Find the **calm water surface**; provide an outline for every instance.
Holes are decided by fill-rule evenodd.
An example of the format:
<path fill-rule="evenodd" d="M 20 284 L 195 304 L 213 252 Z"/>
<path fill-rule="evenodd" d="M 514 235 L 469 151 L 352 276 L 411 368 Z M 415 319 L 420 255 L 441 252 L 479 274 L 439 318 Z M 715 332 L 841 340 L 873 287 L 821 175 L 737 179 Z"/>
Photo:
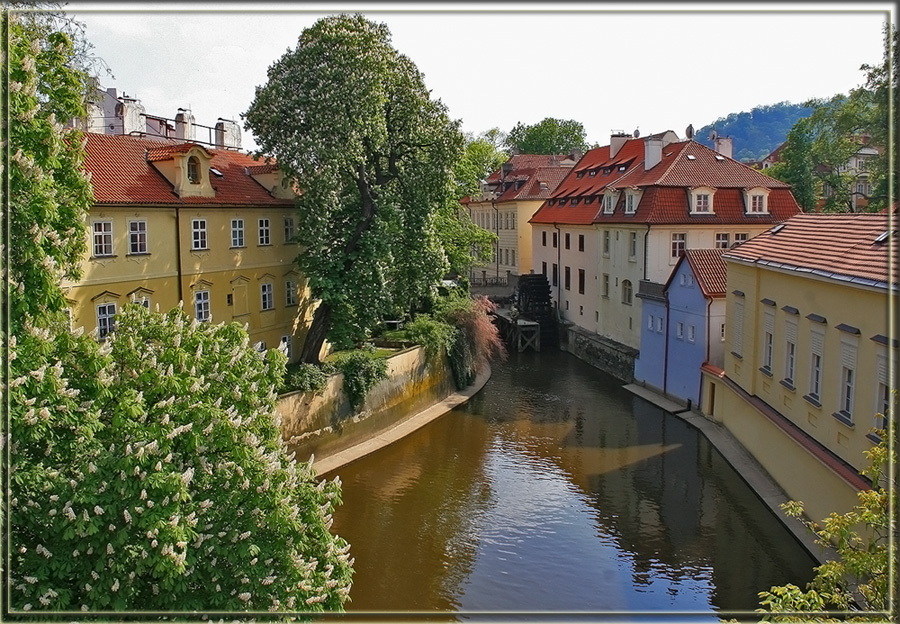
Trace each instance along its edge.
<path fill-rule="evenodd" d="M 804 587 L 816 563 L 698 431 L 621 388 L 619 382 L 563 352 L 552 352 L 512 354 L 506 363 L 495 364 L 493 376 L 484 389 L 467 404 L 395 444 L 336 471 L 342 479 L 344 504 L 337 510 L 333 530 L 349 540 L 357 564 L 348 611 L 556 612 L 651 613 L 688 612 L 718 616 L 758 608 L 757 592 L 788 581 Z"/>

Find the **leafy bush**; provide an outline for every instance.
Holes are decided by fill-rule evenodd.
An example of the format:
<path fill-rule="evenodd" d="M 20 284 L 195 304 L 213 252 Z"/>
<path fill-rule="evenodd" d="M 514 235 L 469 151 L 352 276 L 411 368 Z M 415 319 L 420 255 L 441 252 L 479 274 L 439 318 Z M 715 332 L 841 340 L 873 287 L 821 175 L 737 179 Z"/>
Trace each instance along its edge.
<path fill-rule="evenodd" d="M 295 391 L 306 392 L 311 392 L 316 395 L 322 395 L 327 385 L 329 377 L 336 372 L 334 366 L 327 363 L 320 365 L 305 363 L 295 363 L 287 366 L 284 384 L 281 389 L 282 393 Z"/>
<path fill-rule="evenodd" d="M 492 322 L 487 313 L 496 309 L 496 305 L 484 296 L 472 298 L 465 296 L 451 296 L 438 303 L 435 314 L 457 329 L 453 346 L 448 353 L 455 383 L 459 389 L 463 389 L 473 382 L 478 372 L 493 358 L 506 359 L 507 353 L 498 329 Z"/>
<path fill-rule="evenodd" d="M 433 318 L 427 314 L 419 314 L 412 322 L 408 324 L 405 331 L 408 339 L 422 346 L 430 357 L 440 356 L 444 351 L 449 354 L 456 340 L 457 330 L 447 323 Z"/>
<path fill-rule="evenodd" d="M 352 406 L 355 410 L 362 405 L 369 390 L 382 380 L 387 379 L 387 362 L 383 357 L 379 357 L 373 347 L 340 353 L 334 356 L 334 362 L 337 367 L 344 375 L 344 389 Z"/>

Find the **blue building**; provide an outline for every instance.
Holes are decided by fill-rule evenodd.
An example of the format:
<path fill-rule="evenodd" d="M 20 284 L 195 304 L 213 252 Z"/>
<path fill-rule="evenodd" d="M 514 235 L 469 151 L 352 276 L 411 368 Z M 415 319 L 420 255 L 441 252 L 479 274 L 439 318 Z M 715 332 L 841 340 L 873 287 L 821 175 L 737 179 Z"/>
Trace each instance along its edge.
<path fill-rule="evenodd" d="M 700 399 L 701 378 L 700 367 L 705 362 L 721 367 L 724 361 L 726 265 L 721 256 L 727 250 L 721 249 L 687 249 L 680 258 L 662 289 L 653 290 L 643 283 L 639 296 L 642 300 L 642 317 L 640 354 L 635 363 L 635 379 L 646 386 L 683 403 L 697 405 Z"/>

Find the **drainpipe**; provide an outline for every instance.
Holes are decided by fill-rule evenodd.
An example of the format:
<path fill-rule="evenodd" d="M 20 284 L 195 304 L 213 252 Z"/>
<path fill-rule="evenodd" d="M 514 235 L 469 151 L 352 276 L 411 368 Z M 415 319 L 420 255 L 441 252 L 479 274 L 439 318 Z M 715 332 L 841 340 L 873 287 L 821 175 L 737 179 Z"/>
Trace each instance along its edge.
<path fill-rule="evenodd" d="M 558 223 L 554 222 L 553 225 L 557 234 L 556 246 L 557 250 L 557 310 L 560 311 L 560 303 L 562 275 L 561 256 L 561 246 L 562 248 L 561 234 Z"/>
<path fill-rule="evenodd" d="M 496 203 L 491 199 L 491 205 L 494 211 L 495 221 L 495 233 L 497 237 L 496 254 L 496 276 L 499 284 L 499 264 L 500 256 L 499 225 L 500 221 L 499 216 L 499 211 L 495 204 Z"/>
<path fill-rule="evenodd" d="M 664 301 L 666 316 L 664 331 L 664 357 L 663 361 L 664 365 L 663 378 L 663 394 L 666 395 L 667 391 L 667 382 L 668 368 L 669 326 L 670 312 L 669 305 L 668 294 L 664 292 Z"/>
<path fill-rule="evenodd" d="M 180 302 L 184 303 L 183 292 L 183 279 L 181 239 L 181 222 L 180 205 L 176 205 L 176 251 L 177 265 L 178 287 L 178 296 Z"/>
<path fill-rule="evenodd" d="M 708 363 L 710 359 L 710 347 L 712 339 L 711 312 L 711 307 L 713 300 L 711 297 L 708 301 L 706 315 L 706 349 L 705 362 Z M 697 395 L 698 399 L 698 409 L 702 410 L 702 382 L 703 378 L 701 373 L 698 383 L 698 391 Z"/>
<path fill-rule="evenodd" d="M 643 271 L 643 279 L 648 281 L 648 257 L 649 235 L 651 225 L 648 222 L 647 227 L 647 231 L 645 234 L 644 246 Z"/>

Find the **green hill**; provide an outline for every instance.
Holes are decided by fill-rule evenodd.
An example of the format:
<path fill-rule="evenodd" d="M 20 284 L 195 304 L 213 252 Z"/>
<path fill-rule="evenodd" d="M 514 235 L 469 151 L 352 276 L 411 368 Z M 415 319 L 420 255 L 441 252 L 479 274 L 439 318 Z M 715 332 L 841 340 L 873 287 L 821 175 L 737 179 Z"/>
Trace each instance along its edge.
<path fill-rule="evenodd" d="M 786 139 L 786 135 L 799 119 L 809 116 L 813 109 L 804 105 L 782 102 L 777 104 L 757 106 L 747 112 L 733 113 L 695 131 L 695 140 L 710 147 L 715 147 L 709 136 L 714 129 L 719 135 L 733 138 L 733 157 L 740 161 L 755 161 L 764 158 Z"/>

